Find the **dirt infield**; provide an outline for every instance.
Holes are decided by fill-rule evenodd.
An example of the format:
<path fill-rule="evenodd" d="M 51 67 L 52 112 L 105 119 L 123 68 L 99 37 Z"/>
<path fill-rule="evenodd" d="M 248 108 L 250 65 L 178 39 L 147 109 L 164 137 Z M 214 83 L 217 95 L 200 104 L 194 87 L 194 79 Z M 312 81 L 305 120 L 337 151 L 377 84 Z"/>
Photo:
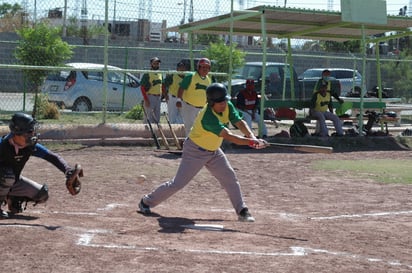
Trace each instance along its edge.
<path fill-rule="evenodd" d="M 64 185 L 64 176 L 51 165 L 34 157 L 28 164 L 23 175 L 48 184 L 51 195 L 47 204 L 34 207 L 29 205 L 24 213 L 13 219 L 0 221 L 2 243 L 1 272 L 251 272 L 412 272 L 412 253 L 411 249 L 412 211 L 411 185 L 383 184 L 374 181 L 372 176 L 360 179 L 356 174 L 338 170 L 327 174 L 310 167 L 317 159 L 365 159 L 370 158 L 411 159 L 411 151 L 373 151 L 326 154 L 310 154 L 296 153 L 274 148 L 261 151 L 246 149 L 228 149 L 227 154 L 238 175 L 247 204 L 256 219 L 256 223 L 242 223 L 238 221 L 225 193 L 217 182 L 206 170 L 202 170 L 187 187 L 153 210 L 153 216 L 144 216 L 136 212 L 138 202 L 142 195 L 174 175 L 180 160 L 179 156 L 155 151 L 147 147 L 95 147 L 72 150 L 64 150 L 60 153 L 72 164 L 79 162 L 84 166 L 83 190 L 77 197 L 70 196 Z M 142 184 L 138 184 L 137 179 L 143 173 L 148 179 Z"/>

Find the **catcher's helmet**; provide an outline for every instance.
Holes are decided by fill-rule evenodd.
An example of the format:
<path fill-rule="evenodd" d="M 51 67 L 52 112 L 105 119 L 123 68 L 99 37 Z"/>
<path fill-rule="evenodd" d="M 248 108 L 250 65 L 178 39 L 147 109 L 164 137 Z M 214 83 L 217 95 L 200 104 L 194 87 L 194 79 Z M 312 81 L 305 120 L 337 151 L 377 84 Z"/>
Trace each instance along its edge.
<path fill-rule="evenodd" d="M 209 66 L 210 69 L 211 65 L 211 61 L 207 58 L 202 58 L 198 61 L 197 65 L 197 69 L 199 69 L 200 66 Z"/>
<path fill-rule="evenodd" d="M 226 88 L 223 84 L 219 83 L 212 83 L 212 84 L 208 86 L 206 90 L 207 102 L 210 106 L 213 106 L 214 103 L 216 103 L 229 100 L 230 98 L 227 93 L 227 89 Z"/>
<path fill-rule="evenodd" d="M 12 118 L 9 124 L 9 127 L 12 133 L 16 135 L 22 135 L 28 133 L 32 133 L 35 131 L 35 127 L 37 123 L 37 121 L 31 116 L 25 113 L 15 113 L 12 117 Z"/>

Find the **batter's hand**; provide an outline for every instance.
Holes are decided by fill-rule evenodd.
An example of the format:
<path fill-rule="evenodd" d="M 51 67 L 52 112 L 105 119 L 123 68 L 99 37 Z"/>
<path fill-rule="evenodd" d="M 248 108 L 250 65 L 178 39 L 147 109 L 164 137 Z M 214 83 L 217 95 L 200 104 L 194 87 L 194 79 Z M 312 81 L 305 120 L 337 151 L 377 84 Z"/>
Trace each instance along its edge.
<path fill-rule="evenodd" d="M 249 142 L 249 147 L 253 148 L 254 149 L 262 149 L 268 146 L 269 145 L 268 142 L 262 139 L 250 139 Z"/>

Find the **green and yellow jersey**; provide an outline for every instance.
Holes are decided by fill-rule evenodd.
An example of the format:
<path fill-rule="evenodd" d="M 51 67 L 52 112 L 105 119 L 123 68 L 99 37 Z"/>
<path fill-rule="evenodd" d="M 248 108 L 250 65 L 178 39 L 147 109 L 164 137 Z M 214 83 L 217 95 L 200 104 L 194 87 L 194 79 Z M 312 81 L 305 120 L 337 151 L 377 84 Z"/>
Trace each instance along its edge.
<path fill-rule="evenodd" d="M 180 87 L 185 90 L 183 93 L 182 99 L 189 104 L 196 107 L 203 107 L 207 101 L 206 96 L 206 89 L 212 82 L 209 76 L 203 78 L 196 72 L 194 73 L 190 73 L 185 76 L 180 84 Z"/>
<path fill-rule="evenodd" d="M 318 92 L 314 93 L 311 100 L 311 108 L 315 110 L 315 111 L 324 112 L 328 111 L 329 107 L 331 104 L 332 103 L 331 98 L 331 93 L 327 91 L 324 97 Z"/>
<path fill-rule="evenodd" d="M 168 93 L 176 97 L 177 97 L 178 93 L 178 90 L 180 86 L 180 82 L 182 81 L 182 76 L 181 78 L 178 74 L 174 74 L 172 75 L 168 75 L 165 79 L 165 84 L 168 88 Z"/>
<path fill-rule="evenodd" d="M 162 74 L 160 73 L 155 72 L 151 72 L 149 73 L 145 73 L 142 77 L 141 81 L 141 85 L 145 88 L 147 94 L 156 95 L 161 95 L 162 93 Z"/>
<path fill-rule="evenodd" d="M 228 104 L 224 112 L 220 113 L 216 113 L 208 104 L 205 105 L 196 118 L 189 135 L 189 138 L 196 144 L 200 147 L 206 150 L 213 151 L 217 150 L 221 145 L 223 141 L 223 138 L 219 136 L 222 130 L 229 125 L 229 122 L 234 124 L 241 120 L 241 116 L 232 103 L 229 101 L 226 103 Z"/>

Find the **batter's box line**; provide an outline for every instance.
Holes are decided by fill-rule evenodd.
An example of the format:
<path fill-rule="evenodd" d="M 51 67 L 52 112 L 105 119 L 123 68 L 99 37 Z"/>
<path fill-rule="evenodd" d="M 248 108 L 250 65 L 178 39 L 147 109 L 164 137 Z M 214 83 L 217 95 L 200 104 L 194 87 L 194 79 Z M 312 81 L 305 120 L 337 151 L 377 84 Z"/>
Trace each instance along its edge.
<path fill-rule="evenodd" d="M 389 216 L 408 215 L 412 215 L 412 211 L 395 211 L 391 212 L 378 212 L 374 213 L 354 214 L 347 214 L 331 216 L 311 217 L 309 217 L 309 219 L 314 220 L 331 220 L 347 218 L 354 218 L 373 217 Z"/>
<path fill-rule="evenodd" d="M 120 249 L 144 251 L 171 252 L 176 253 L 176 251 L 183 252 L 204 254 L 233 255 L 260 256 L 292 256 L 296 257 L 301 256 L 307 256 L 313 254 L 317 255 L 321 254 L 337 256 L 359 260 L 362 260 L 373 263 L 382 263 L 390 266 L 403 267 L 407 267 L 408 269 L 412 269 L 412 265 L 404 264 L 397 260 L 393 260 L 389 261 L 379 258 L 366 257 L 361 255 L 346 253 L 348 252 L 340 252 L 304 247 L 294 246 L 290 247 L 291 252 L 265 252 L 243 251 L 234 251 L 210 249 L 188 249 L 147 247 L 141 246 L 122 244 L 123 245 L 115 244 L 102 244 L 91 243 L 95 235 L 101 233 L 110 233 L 110 231 L 102 230 L 90 230 L 87 232 L 79 235 L 77 245 L 86 247 L 101 248 Z"/>
<path fill-rule="evenodd" d="M 110 203 L 112 204 L 107 204 L 105 207 L 96 209 L 99 212 L 81 212 L 56 211 L 36 210 L 31 211 L 31 213 L 43 214 L 47 213 L 54 214 L 58 214 L 77 215 L 81 215 L 92 216 L 103 215 L 105 214 L 97 213 L 103 211 L 110 211 L 116 209 L 114 208 L 122 207 L 126 207 L 129 205 L 118 203 Z"/>

